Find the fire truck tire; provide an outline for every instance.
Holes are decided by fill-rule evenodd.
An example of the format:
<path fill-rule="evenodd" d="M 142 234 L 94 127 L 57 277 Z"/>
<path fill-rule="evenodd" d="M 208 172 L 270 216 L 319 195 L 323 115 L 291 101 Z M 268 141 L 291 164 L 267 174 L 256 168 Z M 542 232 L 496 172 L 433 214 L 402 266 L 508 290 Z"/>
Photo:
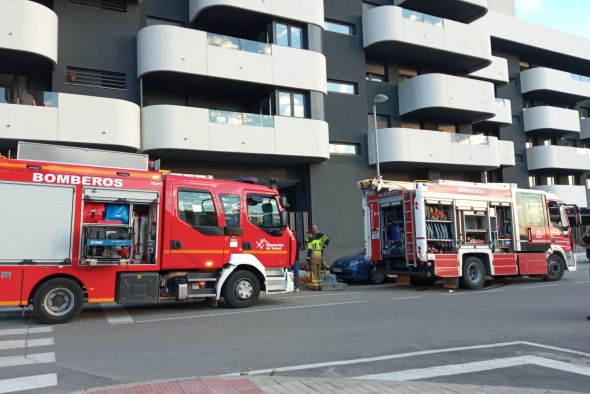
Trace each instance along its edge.
<path fill-rule="evenodd" d="M 246 308 L 252 306 L 258 299 L 260 292 L 260 284 L 256 275 L 251 272 L 243 270 L 239 270 L 232 273 L 223 287 L 223 296 L 227 304 L 232 308 Z"/>
<path fill-rule="evenodd" d="M 462 287 L 470 289 L 480 289 L 484 287 L 486 276 L 486 270 L 483 262 L 477 257 L 472 256 L 466 259 L 463 264 L 463 271 L 462 275 L 461 280 Z"/>
<path fill-rule="evenodd" d="M 36 316 L 42 323 L 49 324 L 57 324 L 66 323 L 77 317 L 83 307 L 84 299 L 83 292 L 79 285 L 70 279 L 64 278 L 55 278 L 47 281 L 38 288 L 33 297 L 33 311 Z"/>
<path fill-rule="evenodd" d="M 385 281 L 386 275 L 383 273 L 379 273 L 373 270 L 372 269 L 369 273 L 369 279 L 370 283 L 375 284 L 381 284 Z"/>
<path fill-rule="evenodd" d="M 565 264 L 562 258 L 555 254 L 550 254 L 547 259 L 547 269 L 548 275 L 543 276 L 543 280 L 548 281 L 556 281 L 560 280 L 563 276 L 565 271 Z"/>

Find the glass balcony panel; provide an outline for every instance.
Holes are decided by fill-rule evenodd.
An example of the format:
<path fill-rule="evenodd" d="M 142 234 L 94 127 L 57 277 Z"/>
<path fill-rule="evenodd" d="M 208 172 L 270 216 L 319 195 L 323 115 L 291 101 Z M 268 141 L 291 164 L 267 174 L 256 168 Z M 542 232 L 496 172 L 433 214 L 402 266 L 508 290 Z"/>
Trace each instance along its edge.
<path fill-rule="evenodd" d="M 238 38 L 210 33 L 208 33 L 207 35 L 208 45 L 215 46 L 230 49 L 235 49 L 240 50 L 240 41 Z"/>
<path fill-rule="evenodd" d="M 240 125 L 260 127 L 274 127 L 274 118 L 269 115 L 262 115 L 247 113 L 241 113 L 228 111 L 214 110 L 209 110 L 209 118 L 210 122 L 214 123 L 232 125 Z"/>
<path fill-rule="evenodd" d="M 427 14 L 423 14 L 422 16 L 423 18 L 423 22 L 427 24 L 431 24 L 431 25 L 443 27 L 444 25 L 443 19 L 439 17 L 433 16 Z"/>
<path fill-rule="evenodd" d="M 34 91 L 29 91 L 25 89 L 19 91 L 21 92 L 16 95 L 16 89 L 3 87 L 0 87 L 0 104 L 8 104 L 29 105 L 33 106 L 58 107 L 58 93 L 54 92 Z"/>
<path fill-rule="evenodd" d="M 479 135 L 460 134 L 456 133 L 454 137 L 454 141 L 455 143 L 475 145 L 488 145 L 489 141 L 487 136 Z"/>

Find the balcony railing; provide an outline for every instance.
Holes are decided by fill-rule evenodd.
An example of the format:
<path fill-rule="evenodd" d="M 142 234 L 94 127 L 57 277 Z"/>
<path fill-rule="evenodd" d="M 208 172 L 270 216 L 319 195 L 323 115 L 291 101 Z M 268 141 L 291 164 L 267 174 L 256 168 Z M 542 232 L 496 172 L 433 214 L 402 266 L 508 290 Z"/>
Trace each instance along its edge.
<path fill-rule="evenodd" d="M 274 128 L 274 118 L 270 115 L 261 115 L 248 113 L 244 113 L 216 110 L 209 110 L 209 119 L 211 123 L 251 126 Z"/>
<path fill-rule="evenodd" d="M 423 13 L 407 9 L 403 9 L 402 14 L 403 18 L 418 22 L 419 22 L 436 26 L 444 27 L 444 19 L 442 18 Z"/>
<path fill-rule="evenodd" d="M 208 45 L 213 46 L 244 51 L 259 54 L 272 55 L 272 48 L 270 44 L 263 43 L 229 36 L 211 33 L 207 33 L 207 39 Z"/>
<path fill-rule="evenodd" d="M 455 133 L 454 138 L 450 141 L 454 143 L 477 145 L 489 145 L 489 137 L 482 135 L 475 135 L 463 134 Z"/>
<path fill-rule="evenodd" d="M 21 90 L 18 92 L 14 89 L 0 87 L 0 104 L 13 104 L 37 106 L 52 107 L 58 107 L 58 93 L 54 92 L 36 91 L 29 91 L 25 89 Z"/>

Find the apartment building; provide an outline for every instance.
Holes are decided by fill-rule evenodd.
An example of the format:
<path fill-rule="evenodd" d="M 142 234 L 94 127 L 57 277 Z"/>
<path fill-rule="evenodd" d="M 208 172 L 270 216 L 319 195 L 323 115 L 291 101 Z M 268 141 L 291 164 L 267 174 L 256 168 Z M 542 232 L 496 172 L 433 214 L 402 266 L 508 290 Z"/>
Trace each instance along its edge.
<path fill-rule="evenodd" d="M 289 198 L 298 230 L 309 224 L 303 218 L 309 218 L 331 236 L 329 259 L 362 250 L 362 221 L 357 180 L 375 176 L 377 159 L 383 178 L 405 180 L 445 178 L 472 181 L 501 181 L 553 191 L 568 201 L 586 205 L 590 174 L 590 76 L 590 40 L 516 20 L 512 0 L 50 0 L 1 0 L 0 5 L 0 154 L 14 154 L 16 141 L 24 140 L 147 153 L 170 170 L 234 178 L 253 175 L 265 180 L 277 178 L 279 189 Z"/>

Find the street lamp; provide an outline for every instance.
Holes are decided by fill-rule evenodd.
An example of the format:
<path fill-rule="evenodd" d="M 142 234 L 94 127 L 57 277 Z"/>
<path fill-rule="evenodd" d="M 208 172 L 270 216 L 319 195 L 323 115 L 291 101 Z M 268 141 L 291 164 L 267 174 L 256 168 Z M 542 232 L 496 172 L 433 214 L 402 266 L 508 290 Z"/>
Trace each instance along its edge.
<path fill-rule="evenodd" d="M 374 123 L 375 141 L 376 167 L 378 181 L 381 181 L 380 168 L 379 150 L 378 137 L 378 130 L 376 108 L 376 104 L 385 102 L 390 98 L 383 94 L 378 94 L 374 97 L 373 104 Z"/>

